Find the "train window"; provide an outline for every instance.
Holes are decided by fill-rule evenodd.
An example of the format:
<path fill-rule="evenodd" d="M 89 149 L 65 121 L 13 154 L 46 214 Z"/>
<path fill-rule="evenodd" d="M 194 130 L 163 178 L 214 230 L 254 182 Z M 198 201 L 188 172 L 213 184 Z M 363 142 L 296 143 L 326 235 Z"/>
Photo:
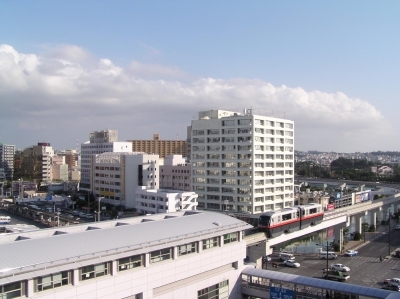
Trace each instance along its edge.
<path fill-rule="evenodd" d="M 290 220 L 292 217 L 292 216 L 289 212 L 289 214 L 282 215 L 282 221 Z"/>
<path fill-rule="evenodd" d="M 309 210 L 309 214 L 313 214 L 317 213 L 317 210 L 318 209 L 314 208 Z"/>

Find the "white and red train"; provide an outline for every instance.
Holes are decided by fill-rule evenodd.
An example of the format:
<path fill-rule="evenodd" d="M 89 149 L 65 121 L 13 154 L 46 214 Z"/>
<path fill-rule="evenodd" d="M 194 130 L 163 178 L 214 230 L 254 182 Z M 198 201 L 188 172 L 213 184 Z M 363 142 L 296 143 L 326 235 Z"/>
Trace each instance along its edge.
<path fill-rule="evenodd" d="M 319 224 L 322 222 L 324 211 L 321 204 L 309 203 L 311 204 L 295 206 L 279 210 L 262 213 L 258 220 L 258 229 L 265 232 L 267 237 L 271 238 L 279 236 L 285 233 L 296 231 L 315 225 Z"/>

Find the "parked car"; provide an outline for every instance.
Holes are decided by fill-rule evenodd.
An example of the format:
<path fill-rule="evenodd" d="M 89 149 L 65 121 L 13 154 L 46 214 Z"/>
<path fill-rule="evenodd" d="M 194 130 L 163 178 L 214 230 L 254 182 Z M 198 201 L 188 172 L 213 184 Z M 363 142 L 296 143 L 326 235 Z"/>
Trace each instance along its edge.
<path fill-rule="evenodd" d="M 396 230 L 400 230 L 400 224 L 397 224 L 395 227 Z"/>
<path fill-rule="evenodd" d="M 392 278 L 390 279 L 385 279 L 384 281 L 384 285 L 391 285 L 400 286 L 400 278 Z"/>
<path fill-rule="evenodd" d="M 387 284 L 389 285 L 385 285 L 384 284 L 383 289 L 391 290 L 390 291 L 400 292 L 400 286 L 398 285 L 393 285 Z"/>
<path fill-rule="evenodd" d="M 357 255 L 358 253 L 358 251 L 352 250 L 346 250 L 345 252 L 345 256 L 347 256 L 352 257 Z"/>
<path fill-rule="evenodd" d="M 343 272 L 349 272 L 350 270 L 351 269 L 343 264 L 332 264 L 331 269 Z"/>
<path fill-rule="evenodd" d="M 291 259 L 289 260 L 285 260 L 284 263 L 286 266 L 292 267 L 296 267 L 294 268 L 300 267 L 300 264 L 295 261 L 296 260 Z"/>
<path fill-rule="evenodd" d="M 87 219 L 94 219 L 94 216 L 91 214 L 87 214 L 85 215 Z"/>
<path fill-rule="evenodd" d="M 270 262 L 271 260 L 272 262 L 272 258 L 269 256 L 263 256 L 263 260 L 266 261 Z"/>

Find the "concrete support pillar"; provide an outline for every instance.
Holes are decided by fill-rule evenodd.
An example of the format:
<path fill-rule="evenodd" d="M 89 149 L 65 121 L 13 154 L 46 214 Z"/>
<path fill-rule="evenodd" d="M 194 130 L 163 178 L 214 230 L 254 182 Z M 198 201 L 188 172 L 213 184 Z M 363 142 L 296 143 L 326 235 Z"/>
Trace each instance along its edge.
<path fill-rule="evenodd" d="M 198 250 L 197 249 L 198 253 L 201 253 L 203 250 L 203 241 L 201 240 L 197 242 Z"/>
<path fill-rule="evenodd" d="M 370 222 L 376 229 L 377 221 L 377 217 L 378 211 L 374 210 L 376 211 L 371 211 L 373 212 L 369 214 L 371 214 L 371 222 Z"/>
<path fill-rule="evenodd" d="M 144 267 L 149 267 L 150 263 L 150 255 L 149 253 L 145 253 L 144 258 Z"/>
<path fill-rule="evenodd" d="M 220 242 L 219 243 L 221 244 L 219 244 L 221 248 L 224 244 L 224 236 L 220 236 Z"/>
<path fill-rule="evenodd" d="M 262 267 L 262 257 L 266 255 L 267 255 L 267 246 L 269 250 L 269 245 L 267 245 L 267 242 L 259 242 L 261 243 L 251 246 L 247 247 L 247 255 L 249 259 L 249 262 L 256 263 L 258 269 Z"/>
<path fill-rule="evenodd" d="M 356 231 L 359 231 L 357 232 L 362 233 L 362 224 L 364 216 L 356 216 Z"/>
<path fill-rule="evenodd" d="M 241 242 L 243 239 L 243 233 L 244 232 L 240 231 L 238 233 L 238 242 Z"/>
<path fill-rule="evenodd" d="M 335 243 L 338 244 L 339 244 L 339 252 L 341 253 L 343 250 L 343 241 L 344 243 L 343 232 L 344 228 L 346 228 L 346 224 L 344 223 L 343 223 L 335 226 Z"/>
<path fill-rule="evenodd" d="M 34 283 L 33 279 L 29 279 L 28 281 L 27 279 L 26 293 L 26 297 L 30 298 L 33 297 L 34 293 Z"/>
<path fill-rule="evenodd" d="M 80 282 L 79 275 L 79 269 L 74 269 L 72 272 L 72 285 L 77 286 L 79 285 L 79 280 Z"/>
<path fill-rule="evenodd" d="M 111 262 L 111 274 L 112 276 L 116 276 L 117 274 L 117 265 L 118 261 L 115 260 Z"/>
<path fill-rule="evenodd" d="M 172 256 L 173 260 L 177 260 L 178 258 L 178 247 L 176 246 L 172 248 L 173 251 Z"/>

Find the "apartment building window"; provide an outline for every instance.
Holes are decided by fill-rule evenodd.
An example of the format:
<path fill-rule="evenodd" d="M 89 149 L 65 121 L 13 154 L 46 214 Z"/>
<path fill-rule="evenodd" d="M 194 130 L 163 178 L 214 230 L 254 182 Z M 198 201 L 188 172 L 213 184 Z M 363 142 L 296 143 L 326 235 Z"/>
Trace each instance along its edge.
<path fill-rule="evenodd" d="M 238 234 L 236 231 L 235 233 L 231 233 L 227 234 L 224 235 L 224 244 L 227 244 L 238 241 Z"/>
<path fill-rule="evenodd" d="M 255 154 L 255 159 L 264 159 L 264 155 L 262 154 Z"/>
<path fill-rule="evenodd" d="M 235 137 L 223 137 L 222 140 L 222 142 L 235 142 Z"/>
<path fill-rule="evenodd" d="M 171 259 L 172 255 L 172 248 L 167 248 L 165 249 L 157 250 L 150 253 L 150 261 L 151 263 L 162 262 L 160 261 Z"/>
<path fill-rule="evenodd" d="M 220 138 L 218 137 L 215 137 L 211 138 L 207 138 L 207 142 L 209 143 L 213 143 L 220 142 Z"/>
<path fill-rule="evenodd" d="M 189 244 L 180 245 L 178 248 L 178 255 L 181 256 L 186 255 L 197 252 L 197 242 L 187 243 Z"/>
<path fill-rule="evenodd" d="M 285 141 L 286 144 L 293 144 L 293 139 L 290 139 L 286 138 Z"/>
<path fill-rule="evenodd" d="M 221 147 L 219 146 L 221 145 L 210 145 L 212 146 L 207 146 L 207 150 L 210 151 L 219 151 Z"/>
<path fill-rule="evenodd" d="M 285 123 L 285 128 L 292 129 L 293 129 L 293 124 L 287 123 Z"/>
<path fill-rule="evenodd" d="M 205 131 L 203 130 L 193 130 L 193 136 L 204 135 L 205 133 Z"/>
<path fill-rule="evenodd" d="M 235 159 L 236 157 L 236 155 L 234 154 L 223 154 L 222 157 L 222 159 Z"/>
<path fill-rule="evenodd" d="M 217 237 L 212 237 L 214 238 L 211 238 L 203 240 L 203 250 L 209 249 L 211 248 L 218 247 L 219 245 L 219 239 L 221 238 Z"/>
<path fill-rule="evenodd" d="M 206 173 L 206 171 L 204 170 L 195 170 L 195 175 L 205 175 Z"/>
<path fill-rule="evenodd" d="M 251 159 L 251 154 L 238 154 L 237 157 L 238 159 L 242 159 L 249 160 Z"/>
<path fill-rule="evenodd" d="M 207 199 L 212 200 L 219 200 L 220 198 L 220 196 L 218 195 L 207 195 Z"/>
<path fill-rule="evenodd" d="M 255 119 L 254 122 L 255 125 L 259 125 L 263 126 L 264 125 L 264 121 L 263 120 Z"/>
<path fill-rule="evenodd" d="M 142 266 L 142 255 L 134 255 L 136 256 L 125 257 L 127 258 L 122 258 L 118 260 L 118 269 L 119 271 L 123 271 L 131 269 Z"/>
<path fill-rule="evenodd" d="M 247 134 L 251 133 L 251 129 L 249 128 L 238 128 L 238 133 L 241 134 L 239 133 Z"/>
<path fill-rule="evenodd" d="M 229 168 L 235 168 L 236 166 L 236 162 L 222 162 L 222 167 Z"/>
<path fill-rule="evenodd" d="M 222 176 L 236 176 L 236 171 L 231 170 L 229 171 L 222 171 Z"/>
<path fill-rule="evenodd" d="M 264 142 L 264 138 L 259 136 L 255 136 L 255 141 L 258 142 Z"/>
<path fill-rule="evenodd" d="M 222 134 L 236 134 L 236 129 L 232 128 L 228 128 L 230 129 L 222 129 Z"/>
<path fill-rule="evenodd" d="M 193 138 L 192 144 L 193 142 L 194 144 L 197 143 L 205 143 L 205 138 Z"/>
<path fill-rule="evenodd" d="M 207 191 L 210 192 L 219 192 L 220 190 L 220 188 L 218 187 L 207 187 Z"/>
<path fill-rule="evenodd" d="M 207 183 L 210 184 L 218 184 L 219 186 L 220 182 L 220 179 L 216 179 L 212 178 L 211 179 L 207 179 Z"/>
<path fill-rule="evenodd" d="M 26 286 L 25 281 L 19 281 L 21 282 L 16 282 L 2 285 L 1 287 L 0 285 L 0 298 L 8 298 L 6 299 L 13 298 L 17 298 L 25 295 L 25 288 L 26 290 L 25 284 Z"/>
<path fill-rule="evenodd" d="M 220 205 L 219 204 L 209 203 L 207 205 L 208 210 L 209 209 L 213 209 L 218 210 L 220 209 Z"/>
<path fill-rule="evenodd" d="M 100 263 L 95 265 L 91 265 L 80 268 L 80 279 L 81 281 L 95 278 L 103 276 L 109 274 L 109 263 L 105 262 L 107 263 Z"/>
<path fill-rule="evenodd" d="M 233 185 L 235 185 L 236 184 L 236 180 L 234 179 L 222 179 L 222 184 Z"/>
<path fill-rule="evenodd" d="M 264 168 L 264 163 L 255 163 L 255 167 L 260 168 Z"/>
<path fill-rule="evenodd" d="M 225 151 L 234 151 L 236 148 L 236 146 L 234 145 L 222 145 L 222 150 Z"/>
<path fill-rule="evenodd" d="M 39 292 L 63 286 L 68 285 L 71 283 L 71 275 L 69 271 L 65 271 L 53 274 L 52 274 L 45 276 L 39 277 L 35 279 L 35 292 Z M 10 297 L 5 297 L 8 298 Z"/>
<path fill-rule="evenodd" d="M 220 170 L 207 170 L 207 174 L 210 175 L 218 175 L 219 177 L 220 173 Z"/>
<path fill-rule="evenodd" d="M 207 134 L 210 135 L 219 134 L 220 133 L 219 129 L 209 129 L 211 130 L 207 130 Z"/>
<path fill-rule="evenodd" d="M 205 183 L 206 181 L 206 179 L 204 178 L 194 178 L 194 183 Z"/>
<path fill-rule="evenodd" d="M 226 121 L 222 121 L 222 126 L 233 126 L 235 125 L 235 121 L 233 120 L 224 120 Z"/>
<path fill-rule="evenodd" d="M 236 190 L 233 188 L 232 188 L 223 187 L 221 191 L 221 193 L 232 193 Z"/>
<path fill-rule="evenodd" d="M 192 151 L 205 151 L 205 146 L 193 146 L 192 149 Z"/>
<path fill-rule="evenodd" d="M 207 157 L 208 155 L 208 159 L 220 159 L 220 155 L 218 154 L 208 154 Z"/>
<path fill-rule="evenodd" d="M 264 134 L 262 133 L 264 133 L 264 129 L 259 128 L 255 128 L 255 132 L 258 133 Z"/>
<path fill-rule="evenodd" d="M 241 125 L 249 125 L 251 124 L 251 120 L 249 119 L 240 119 L 242 120 L 238 120 L 238 124 Z"/>
<path fill-rule="evenodd" d="M 206 163 L 205 165 L 205 162 L 194 162 L 194 164 L 193 162 L 194 166 L 201 167 L 205 167 Z"/>

